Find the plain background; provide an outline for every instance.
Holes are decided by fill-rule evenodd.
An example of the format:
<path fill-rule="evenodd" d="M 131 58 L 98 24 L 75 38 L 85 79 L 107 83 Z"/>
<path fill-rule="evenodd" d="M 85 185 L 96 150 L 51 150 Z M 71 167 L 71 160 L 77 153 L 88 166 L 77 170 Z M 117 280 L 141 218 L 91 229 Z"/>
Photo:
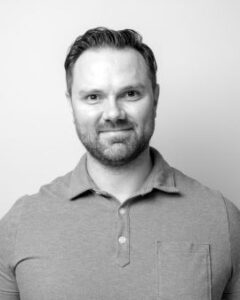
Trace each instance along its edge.
<path fill-rule="evenodd" d="M 65 77 L 63 65 L 66 53 L 69 46 L 77 36 L 89 28 L 99 26 L 107 26 L 115 29 L 132 28 L 140 32 L 155 53 L 159 67 L 158 76 L 161 88 L 156 129 L 152 144 L 159 149 L 169 163 L 208 186 L 219 190 L 240 207 L 239 188 L 240 136 L 240 0 L 123 0 L 119 1 L 107 0 L 65 0 L 41 0 L 0 0 L 0 97 L 1 101 L 0 118 L 0 185 L 1 189 L 0 210 L 0 218 L 20 196 L 37 192 L 40 186 L 69 171 L 76 165 L 84 151 L 76 136 L 69 105 L 65 97 Z"/>

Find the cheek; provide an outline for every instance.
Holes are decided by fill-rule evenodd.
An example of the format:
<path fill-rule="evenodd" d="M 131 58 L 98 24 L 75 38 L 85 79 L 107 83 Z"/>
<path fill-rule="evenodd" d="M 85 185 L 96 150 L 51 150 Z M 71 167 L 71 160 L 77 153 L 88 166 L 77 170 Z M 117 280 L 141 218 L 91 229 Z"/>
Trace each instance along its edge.
<path fill-rule="evenodd" d="M 142 128 L 152 126 L 153 122 L 154 124 L 155 114 L 155 110 L 153 108 L 149 109 L 150 108 L 146 108 L 142 110 L 141 111 L 137 116 L 137 118 L 139 126 L 144 127 Z"/>
<path fill-rule="evenodd" d="M 76 113 L 76 110 L 73 115 L 74 119 L 75 126 L 76 126 L 78 131 L 84 134 L 85 133 L 89 131 L 90 123 L 88 118 L 86 118 L 86 115 L 82 114 Z"/>
<path fill-rule="evenodd" d="M 94 127 L 99 117 L 99 113 L 95 110 L 91 109 L 91 108 L 83 106 L 84 107 L 75 107 L 73 111 L 74 118 L 76 123 L 80 126 L 84 128 L 90 128 Z"/>

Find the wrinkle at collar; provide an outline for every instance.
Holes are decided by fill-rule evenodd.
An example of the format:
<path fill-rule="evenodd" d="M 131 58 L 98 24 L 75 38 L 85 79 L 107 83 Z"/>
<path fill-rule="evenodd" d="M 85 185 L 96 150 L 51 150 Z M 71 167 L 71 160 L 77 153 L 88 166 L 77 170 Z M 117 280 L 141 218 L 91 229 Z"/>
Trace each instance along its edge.
<path fill-rule="evenodd" d="M 153 163 L 153 167 L 150 173 L 142 187 L 137 194 L 143 195 L 148 193 L 155 189 L 168 193 L 176 194 L 180 193 L 179 189 L 176 186 L 174 175 L 174 169 L 168 165 L 168 163 L 164 160 L 162 156 L 155 148 L 151 147 L 150 149 L 150 153 Z M 88 174 L 86 162 L 87 162 L 87 155 L 85 154 L 81 157 L 80 161 L 76 167 L 72 172 L 69 187 L 69 200 L 75 200 L 83 194 L 88 191 L 98 190 L 96 186 Z"/>
<path fill-rule="evenodd" d="M 152 171 L 151 172 L 147 178 L 140 192 L 141 194 L 145 194 L 150 192 L 154 189 L 157 189 L 164 192 L 168 193 L 179 194 L 180 192 L 178 188 L 176 186 L 174 175 L 174 169 L 166 162 L 162 156 L 155 148 L 151 147 L 150 149 L 150 153 L 153 165 Z"/>
<path fill-rule="evenodd" d="M 87 157 L 86 152 L 81 158 L 78 164 L 74 170 L 72 171 L 71 178 L 69 186 L 69 198 L 70 200 L 74 200 L 79 196 L 86 192 L 91 190 L 95 190 L 95 186 L 88 173 L 86 164 L 87 160 Z"/>

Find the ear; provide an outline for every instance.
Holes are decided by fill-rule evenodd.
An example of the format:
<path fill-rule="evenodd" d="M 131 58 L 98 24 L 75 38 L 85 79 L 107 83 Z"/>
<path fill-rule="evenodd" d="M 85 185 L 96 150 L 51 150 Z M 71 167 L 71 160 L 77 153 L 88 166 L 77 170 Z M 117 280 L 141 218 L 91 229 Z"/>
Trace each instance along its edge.
<path fill-rule="evenodd" d="M 67 99 L 67 103 L 68 102 L 71 113 L 73 117 L 73 121 L 74 120 L 73 109 L 72 102 L 72 98 L 68 91 L 67 92 L 66 90 L 65 95 Z"/>
<path fill-rule="evenodd" d="M 65 93 L 65 95 L 69 103 L 71 104 L 71 96 L 67 90 Z"/>
<path fill-rule="evenodd" d="M 72 108 L 72 98 L 69 92 L 67 91 L 66 90 L 65 95 L 66 97 L 69 105 L 70 105 L 71 110 Z"/>
<path fill-rule="evenodd" d="M 156 84 L 156 86 L 153 92 L 154 102 L 155 108 L 157 108 L 158 101 L 160 93 L 160 85 L 158 84 Z"/>

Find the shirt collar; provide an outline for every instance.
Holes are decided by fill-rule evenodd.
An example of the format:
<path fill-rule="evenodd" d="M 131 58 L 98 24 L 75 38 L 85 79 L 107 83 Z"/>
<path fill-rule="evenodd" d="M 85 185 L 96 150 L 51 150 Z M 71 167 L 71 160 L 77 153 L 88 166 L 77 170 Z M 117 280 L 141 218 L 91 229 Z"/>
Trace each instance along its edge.
<path fill-rule="evenodd" d="M 157 150 L 151 147 L 150 152 L 153 164 L 153 168 L 142 187 L 137 194 L 146 194 L 150 192 L 155 189 L 168 193 L 174 193 L 172 194 L 180 193 L 179 189 L 176 186 L 174 176 L 174 169 L 170 167 Z M 97 191 L 98 189 L 88 173 L 86 164 L 87 160 L 87 156 L 85 153 L 76 167 L 72 172 L 69 187 L 69 197 L 72 201 L 86 192 L 93 190 Z"/>
<path fill-rule="evenodd" d="M 80 161 L 76 167 L 72 172 L 69 187 L 69 198 L 72 200 L 77 199 L 75 198 L 90 190 L 94 190 L 95 189 L 94 184 L 90 177 L 88 173 L 86 164 L 87 160 L 87 156 L 86 153 L 81 157 Z"/>
<path fill-rule="evenodd" d="M 150 149 L 150 153 L 152 161 L 153 166 L 152 170 L 146 180 L 141 190 L 142 194 L 145 194 L 155 189 L 168 193 L 180 193 L 179 189 L 176 186 L 176 184 L 174 174 L 174 169 L 166 162 L 162 156 L 155 148 L 151 147 Z"/>

